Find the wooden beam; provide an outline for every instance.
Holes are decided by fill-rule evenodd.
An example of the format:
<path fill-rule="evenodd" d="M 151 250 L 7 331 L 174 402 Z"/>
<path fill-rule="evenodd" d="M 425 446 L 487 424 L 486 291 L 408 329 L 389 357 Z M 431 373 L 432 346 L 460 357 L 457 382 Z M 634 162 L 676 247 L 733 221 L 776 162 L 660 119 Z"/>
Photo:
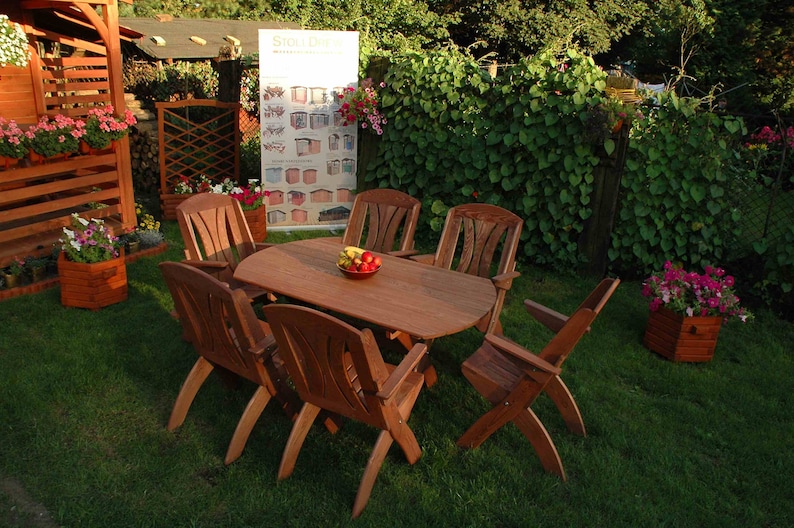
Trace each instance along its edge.
<path fill-rule="evenodd" d="M 58 42 L 64 44 L 77 48 L 83 49 L 102 55 L 106 53 L 104 46 L 93 43 L 46 30 L 34 29 L 28 33 L 38 37 L 43 37 L 54 42 Z"/>
<path fill-rule="evenodd" d="M 82 11 L 82 12 L 86 17 L 94 26 L 105 45 L 106 49 L 110 47 L 110 41 L 109 43 L 110 35 L 108 26 L 104 21 L 89 4 L 82 2 L 75 2 L 75 6 Z"/>

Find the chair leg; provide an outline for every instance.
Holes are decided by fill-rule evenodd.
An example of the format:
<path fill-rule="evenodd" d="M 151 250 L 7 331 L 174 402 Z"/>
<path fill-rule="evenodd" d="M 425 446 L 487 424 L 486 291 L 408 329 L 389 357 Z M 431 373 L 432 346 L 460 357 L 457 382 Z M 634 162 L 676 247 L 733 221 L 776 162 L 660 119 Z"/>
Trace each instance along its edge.
<path fill-rule="evenodd" d="M 582 436 L 586 436 L 586 432 L 581 413 L 571 393 L 565 384 L 559 376 L 554 376 L 545 387 L 544 390 L 553 402 L 561 414 L 570 432 Z"/>
<path fill-rule="evenodd" d="M 183 423 L 187 413 L 198 391 L 214 368 L 212 364 L 203 357 L 200 356 L 195 363 L 187 377 L 183 383 L 174 405 L 167 427 L 168 431 L 172 431 Z"/>
<path fill-rule="evenodd" d="M 369 458 L 361 480 L 353 506 L 352 518 L 357 518 L 361 513 L 365 507 L 369 499 L 377 476 L 392 443 L 393 439 L 389 431 L 383 430 L 378 437 L 372 452 Z"/>
<path fill-rule="evenodd" d="M 294 423 L 282 456 L 277 479 L 282 480 L 290 476 L 294 470 L 297 458 L 303 443 L 314 421 L 321 409 L 312 404 L 305 402 Z"/>
<path fill-rule="evenodd" d="M 228 448 L 224 463 L 228 465 L 236 460 L 241 454 L 256 422 L 271 398 L 270 392 L 263 386 L 259 386 L 248 403 L 238 423 Z"/>
<path fill-rule="evenodd" d="M 510 397 L 505 401 L 497 403 L 493 408 L 479 418 L 457 441 L 457 445 L 462 448 L 474 449 L 478 447 L 497 430 L 510 421 L 511 421 L 524 409 L 519 405 L 510 403 Z"/>
<path fill-rule="evenodd" d="M 514 422 L 529 441 L 535 450 L 545 471 L 551 473 L 557 474 L 563 481 L 567 480 L 563 466 L 556 447 L 549 434 L 542 423 L 531 409 L 527 409 L 514 418 Z"/>

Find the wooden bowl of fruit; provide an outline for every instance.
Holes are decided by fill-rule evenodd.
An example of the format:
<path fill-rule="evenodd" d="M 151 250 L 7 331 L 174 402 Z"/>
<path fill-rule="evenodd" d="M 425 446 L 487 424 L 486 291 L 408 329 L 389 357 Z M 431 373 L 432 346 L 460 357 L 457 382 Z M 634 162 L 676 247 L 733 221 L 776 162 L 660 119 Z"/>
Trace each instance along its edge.
<path fill-rule="evenodd" d="M 341 251 L 337 262 L 337 266 L 341 273 L 346 277 L 355 280 L 361 280 L 369 278 L 373 276 L 381 269 L 382 265 L 381 258 L 366 250 L 352 246 L 347 246 Z"/>

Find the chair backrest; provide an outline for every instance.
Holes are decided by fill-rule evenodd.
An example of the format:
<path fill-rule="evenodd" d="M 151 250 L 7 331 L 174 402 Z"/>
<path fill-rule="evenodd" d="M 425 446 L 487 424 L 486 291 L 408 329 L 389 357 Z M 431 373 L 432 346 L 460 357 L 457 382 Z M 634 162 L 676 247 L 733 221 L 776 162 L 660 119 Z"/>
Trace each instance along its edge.
<path fill-rule="evenodd" d="M 189 260 L 210 260 L 227 262 L 229 265 L 216 276 L 221 280 L 230 283 L 238 262 L 255 252 L 255 244 L 241 207 L 238 201 L 227 195 L 212 193 L 198 193 L 183 201 L 176 209 L 177 219 L 185 246 L 185 257 Z"/>
<path fill-rule="evenodd" d="M 159 266 L 173 299 L 180 323 L 197 353 L 212 363 L 223 367 L 255 383 L 272 388 L 270 376 L 275 374 L 270 371 L 271 363 L 259 361 L 249 350 L 266 338 L 266 327 L 257 317 L 250 302 L 244 292 L 232 288 L 208 274 L 189 265 L 177 262 L 161 262 Z"/>
<path fill-rule="evenodd" d="M 556 367 L 560 367 L 581 338 L 589 329 L 591 325 L 614 292 L 620 282 L 620 279 L 607 278 L 602 280 L 599 284 L 588 296 L 585 300 L 569 318 L 558 332 L 539 354 L 540 357 Z"/>
<path fill-rule="evenodd" d="M 440 267 L 451 269 L 454 264 L 457 271 L 489 278 L 494 275 L 513 271 L 515 267 L 515 258 L 518 248 L 523 221 L 520 217 L 505 209 L 491 204 L 472 203 L 454 207 L 449 210 L 435 256 L 434 265 Z M 495 274 L 492 270 L 494 259 L 501 246 L 501 253 Z"/>
<path fill-rule="evenodd" d="M 396 250 L 404 251 L 413 249 L 415 232 L 417 228 L 421 204 L 419 200 L 403 192 L 391 189 L 372 189 L 356 194 L 343 238 L 343 244 L 357 246 L 373 251 L 385 253 Z M 366 226 L 366 239 L 362 242 L 365 228 Z"/>
<path fill-rule="evenodd" d="M 387 422 L 384 416 L 392 404 L 387 404 L 377 396 L 389 374 L 373 335 L 369 329 L 359 330 L 334 317 L 310 308 L 283 304 L 272 304 L 262 307 L 279 347 L 279 353 L 301 399 L 326 410 L 375 426 L 383 428 Z"/>

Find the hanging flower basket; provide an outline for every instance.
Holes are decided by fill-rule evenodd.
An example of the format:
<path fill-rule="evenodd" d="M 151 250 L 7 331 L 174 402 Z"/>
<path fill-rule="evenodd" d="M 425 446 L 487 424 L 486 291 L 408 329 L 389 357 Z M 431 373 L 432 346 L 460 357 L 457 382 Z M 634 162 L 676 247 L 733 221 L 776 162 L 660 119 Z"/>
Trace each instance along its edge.
<path fill-rule="evenodd" d="M 27 67 L 30 57 L 27 36 L 21 26 L 17 23 L 11 23 L 8 16 L 4 14 L 0 16 L 0 67 L 4 67 L 8 65 L 20 67 Z"/>

